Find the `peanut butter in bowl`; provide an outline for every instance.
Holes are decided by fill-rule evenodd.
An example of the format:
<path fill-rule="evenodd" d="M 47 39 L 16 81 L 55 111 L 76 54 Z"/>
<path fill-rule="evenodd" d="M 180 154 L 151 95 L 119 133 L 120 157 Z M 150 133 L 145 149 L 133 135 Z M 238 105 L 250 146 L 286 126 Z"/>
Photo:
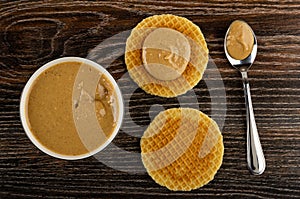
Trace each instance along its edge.
<path fill-rule="evenodd" d="M 55 60 L 43 66 L 30 78 L 23 91 L 20 108 L 21 119 L 25 132 L 32 142 L 42 151 L 54 157 L 71 160 L 79 159 L 91 156 L 98 152 L 108 145 L 116 135 L 121 125 L 123 114 L 123 103 L 120 91 L 115 81 L 106 70 L 96 63 L 82 58 L 74 57 L 68 57 Z"/>

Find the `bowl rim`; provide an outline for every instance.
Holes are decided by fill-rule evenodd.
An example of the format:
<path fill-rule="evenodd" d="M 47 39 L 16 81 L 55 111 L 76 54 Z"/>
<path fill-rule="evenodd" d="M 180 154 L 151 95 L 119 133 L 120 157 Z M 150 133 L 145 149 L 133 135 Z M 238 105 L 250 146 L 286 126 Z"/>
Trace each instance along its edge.
<path fill-rule="evenodd" d="M 108 71 L 104 67 L 97 63 L 88 59 L 79 57 L 62 57 L 64 58 L 59 58 L 51 61 L 47 63 L 42 66 L 36 71 L 34 73 L 29 79 L 26 84 L 22 92 L 20 102 L 20 114 L 21 122 L 27 136 L 30 140 L 38 149 L 51 156 L 57 158 L 67 160 L 77 160 L 89 157 L 94 155 L 102 150 L 111 143 L 118 133 L 123 121 L 124 111 L 124 103 L 121 91 L 116 81 Z M 93 67 L 98 70 L 108 78 L 112 84 L 117 97 L 118 109 L 119 107 L 116 126 L 113 132 L 109 138 L 101 145 L 92 151 L 89 151 L 88 153 L 77 155 L 68 155 L 60 154 L 50 150 L 39 142 L 30 129 L 29 124 L 27 117 L 27 108 L 28 98 L 30 94 L 33 85 L 38 77 L 46 70 L 57 64 L 65 62 L 71 62 L 74 61 L 81 62 Z"/>

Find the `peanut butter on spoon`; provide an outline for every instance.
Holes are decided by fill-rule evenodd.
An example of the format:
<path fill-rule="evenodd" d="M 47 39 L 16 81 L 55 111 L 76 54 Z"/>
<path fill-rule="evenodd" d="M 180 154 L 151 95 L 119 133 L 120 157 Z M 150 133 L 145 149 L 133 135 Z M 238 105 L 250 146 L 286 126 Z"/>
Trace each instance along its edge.
<path fill-rule="evenodd" d="M 225 54 L 230 64 L 240 72 L 242 76 L 244 91 L 246 108 L 247 140 L 247 159 L 248 167 L 250 172 L 255 175 L 259 175 L 263 173 L 266 167 L 264 155 L 260 141 L 255 119 L 252 102 L 250 91 L 250 87 L 247 73 L 250 68 L 254 62 L 257 52 L 257 40 L 253 30 L 251 28 L 246 22 L 237 20 L 233 22 L 230 26 L 226 33 L 224 41 L 224 46 Z"/>
<path fill-rule="evenodd" d="M 230 25 L 230 26 L 228 34 L 226 40 L 227 38 L 227 45 L 226 45 L 228 53 L 235 59 L 240 60 L 242 60 L 248 57 L 252 51 L 254 42 L 254 38 L 251 29 L 248 24 L 243 21 L 237 20 Z"/>
<path fill-rule="evenodd" d="M 148 35 L 145 40 L 143 44 L 142 58 L 144 66 L 148 73 L 152 75 L 156 79 L 168 81 L 169 80 L 173 80 L 181 76 L 185 69 L 189 61 L 191 52 L 191 48 L 188 39 L 181 33 L 175 30 L 168 28 L 157 28 Z"/>

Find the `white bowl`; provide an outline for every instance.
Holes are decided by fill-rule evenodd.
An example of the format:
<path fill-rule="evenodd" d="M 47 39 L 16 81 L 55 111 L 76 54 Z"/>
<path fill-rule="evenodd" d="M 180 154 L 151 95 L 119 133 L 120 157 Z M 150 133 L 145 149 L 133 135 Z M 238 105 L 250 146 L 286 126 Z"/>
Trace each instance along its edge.
<path fill-rule="evenodd" d="M 107 70 L 100 65 L 90 60 L 82 58 L 76 57 L 63 57 L 65 58 L 60 58 L 49 62 L 38 69 L 30 78 L 26 84 L 21 96 L 20 109 L 20 115 L 22 124 L 25 131 L 27 135 L 33 144 L 39 149 L 45 153 L 51 156 L 62 159 L 69 160 L 74 160 L 86 158 L 91 156 L 101 151 L 114 139 L 118 132 L 121 126 L 123 118 L 124 111 L 124 107 L 122 95 L 120 90 L 116 82 Z M 104 143 L 94 150 L 82 155 L 75 155 L 73 156 L 60 154 L 52 151 L 47 148 L 40 143 L 33 134 L 29 127 L 27 113 L 28 98 L 33 84 L 38 77 L 46 70 L 51 67 L 57 64 L 65 62 L 73 62 L 71 61 L 81 62 L 91 66 L 98 70 L 108 78 L 112 84 L 114 88 L 117 98 L 117 103 L 119 108 L 116 122 L 116 126 L 112 134 Z"/>

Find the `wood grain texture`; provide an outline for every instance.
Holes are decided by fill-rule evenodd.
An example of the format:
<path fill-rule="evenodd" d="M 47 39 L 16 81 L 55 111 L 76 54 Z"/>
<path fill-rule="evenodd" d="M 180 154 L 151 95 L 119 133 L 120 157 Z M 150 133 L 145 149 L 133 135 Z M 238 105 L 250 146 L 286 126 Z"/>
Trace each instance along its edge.
<path fill-rule="evenodd" d="M 56 1 L 19 1 L 0 1 L 0 198 L 32 198 L 36 197 L 57 198 L 148 198 L 152 196 L 156 198 L 230 198 L 300 198 L 300 34 L 300 1 L 259 0 L 249 1 L 236 0 L 178 1 Z M 19 106 L 22 89 L 31 75 L 43 64 L 54 59 L 67 56 L 89 57 L 107 67 L 110 73 L 117 79 L 127 103 L 123 127 L 113 142 L 113 146 L 94 157 L 76 161 L 66 161 L 52 158 L 41 152 L 26 137 L 19 118 Z M 149 15 L 169 13 L 187 17 L 201 28 L 207 41 L 211 59 L 216 65 L 221 76 L 226 94 L 226 103 L 217 101 L 220 81 L 214 69 L 208 68 L 203 77 L 211 82 L 211 87 L 203 80 L 192 90 L 196 95 L 197 103 L 189 104 L 189 95 L 181 97 L 186 101 L 180 103 L 179 98 L 165 99 L 146 94 L 134 84 L 126 74 L 126 68 L 123 55 L 126 35 L 140 21 Z M 224 139 L 225 152 L 223 163 L 214 180 L 202 188 L 189 192 L 171 192 L 155 183 L 144 171 L 140 163 L 139 154 L 140 150 L 139 145 L 140 137 L 153 116 L 160 110 L 164 108 L 197 105 L 201 111 L 211 115 L 213 109 L 221 114 L 219 119 L 226 119 L 222 132 Z M 250 175 L 246 167 L 245 140 L 245 111 L 241 79 L 238 73 L 230 66 L 225 57 L 223 49 L 223 38 L 230 23 L 236 19 L 242 19 L 248 22 L 256 33 L 258 41 L 258 54 L 256 60 L 249 73 L 253 104 L 260 136 L 266 159 L 267 168 L 264 174 L 260 176 Z M 117 34 L 112 41 L 105 44 L 104 40 Z M 210 95 L 211 90 L 217 91 L 214 101 Z"/>

